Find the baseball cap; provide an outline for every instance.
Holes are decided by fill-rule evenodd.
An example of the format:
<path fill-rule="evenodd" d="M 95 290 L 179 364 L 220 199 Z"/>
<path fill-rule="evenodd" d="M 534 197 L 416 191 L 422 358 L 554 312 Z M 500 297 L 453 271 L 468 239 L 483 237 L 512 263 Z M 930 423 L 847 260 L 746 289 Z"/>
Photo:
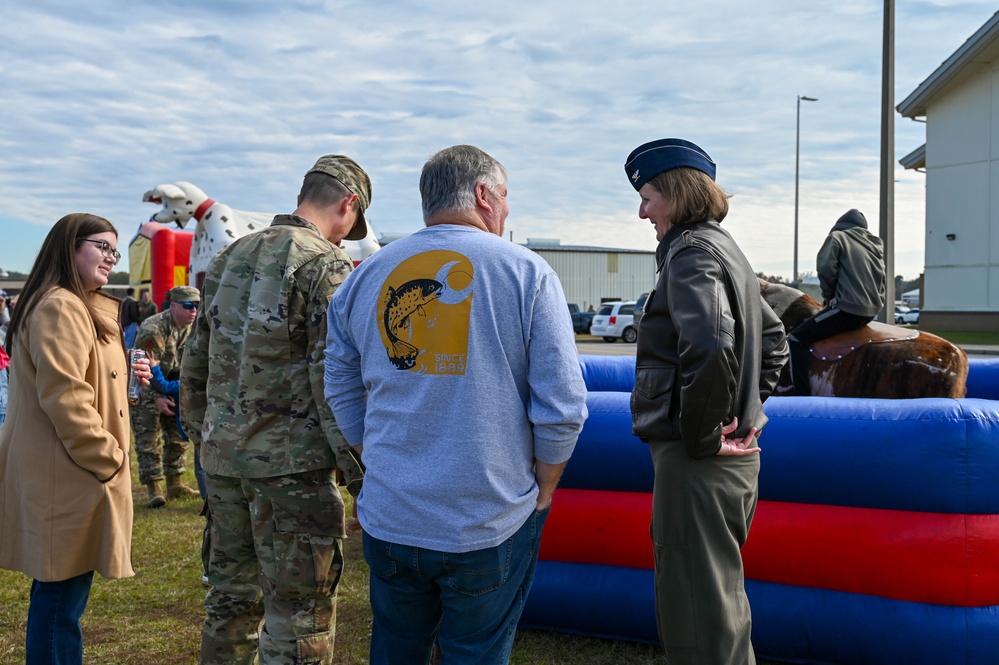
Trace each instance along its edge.
<path fill-rule="evenodd" d="M 200 302 L 200 293 L 197 288 L 190 286 L 176 286 L 169 290 L 167 295 L 170 302 Z"/>
<path fill-rule="evenodd" d="M 357 241 L 366 237 L 368 230 L 364 215 L 364 212 L 370 204 L 371 198 L 371 186 L 369 177 L 363 169 L 352 159 L 346 155 L 331 154 L 320 157 L 306 175 L 316 172 L 323 173 L 336 179 L 354 194 L 358 196 L 359 211 L 358 219 L 354 226 L 345 237 L 346 240 Z"/>

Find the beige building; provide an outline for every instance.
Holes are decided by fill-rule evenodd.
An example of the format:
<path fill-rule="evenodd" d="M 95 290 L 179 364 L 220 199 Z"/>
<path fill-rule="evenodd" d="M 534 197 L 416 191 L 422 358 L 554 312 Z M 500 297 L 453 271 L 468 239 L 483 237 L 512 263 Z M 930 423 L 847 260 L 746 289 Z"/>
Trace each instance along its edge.
<path fill-rule="evenodd" d="M 656 268 L 654 251 L 561 245 L 558 239 L 529 238 L 525 246 L 538 254 L 552 266 L 561 281 L 567 302 L 577 304 L 584 310 L 610 300 L 634 301 L 643 293 L 650 291 L 655 286 Z"/>

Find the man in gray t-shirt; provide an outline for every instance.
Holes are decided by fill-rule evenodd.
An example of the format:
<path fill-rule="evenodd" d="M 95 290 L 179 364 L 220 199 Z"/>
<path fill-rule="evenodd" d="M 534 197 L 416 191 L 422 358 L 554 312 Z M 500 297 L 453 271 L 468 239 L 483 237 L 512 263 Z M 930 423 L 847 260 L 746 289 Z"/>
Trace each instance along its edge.
<path fill-rule="evenodd" d="M 496 160 L 473 146 L 455 146 L 435 154 L 424 167 L 420 183 L 426 229 L 390 244 L 362 263 L 343 283 L 329 305 L 325 382 L 327 399 L 346 440 L 360 452 L 367 471 L 357 505 L 369 567 L 373 621 L 371 663 L 427 662 L 436 639 L 447 662 L 508 663 L 515 630 L 536 567 L 541 530 L 559 477 L 572 452 L 586 415 L 585 392 L 564 294 L 553 269 L 535 253 L 502 239 L 508 209 L 505 170 Z"/>

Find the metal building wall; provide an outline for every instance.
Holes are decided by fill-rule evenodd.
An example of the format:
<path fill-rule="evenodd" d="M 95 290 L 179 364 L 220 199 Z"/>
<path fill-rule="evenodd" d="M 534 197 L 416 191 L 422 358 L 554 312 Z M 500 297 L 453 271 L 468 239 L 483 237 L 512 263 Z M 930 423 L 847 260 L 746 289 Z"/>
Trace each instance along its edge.
<path fill-rule="evenodd" d="M 999 62 L 994 62 L 990 67 L 956 86 L 927 108 L 926 176 L 926 228 L 923 311 L 942 312 L 999 312 L 999 208 L 995 204 L 999 188 L 999 144 L 994 138 L 999 127 L 999 114 L 994 110 L 999 94 Z"/>
<path fill-rule="evenodd" d="M 558 275 L 563 287 L 567 302 L 579 304 L 585 311 L 590 305 L 598 306 L 603 300 L 635 300 L 639 295 L 652 289 L 655 283 L 655 252 L 576 251 L 565 249 L 549 249 L 531 248 L 549 263 Z M 616 273 L 611 271 L 616 267 Z"/>

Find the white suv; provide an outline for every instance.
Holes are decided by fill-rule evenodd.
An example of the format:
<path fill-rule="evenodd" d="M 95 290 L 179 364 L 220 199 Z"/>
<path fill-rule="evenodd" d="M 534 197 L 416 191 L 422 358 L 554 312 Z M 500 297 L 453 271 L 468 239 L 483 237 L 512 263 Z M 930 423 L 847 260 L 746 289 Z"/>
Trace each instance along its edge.
<path fill-rule="evenodd" d="M 602 304 L 591 322 L 590 335 L 603 337 L 605 342 L 614 342 L 619 338 L 628 343 L 634 343 L 637 339 L 637 331 L 633 321 L 636 302 L 632 301 L 626 302 L 610 302 Z"/>

